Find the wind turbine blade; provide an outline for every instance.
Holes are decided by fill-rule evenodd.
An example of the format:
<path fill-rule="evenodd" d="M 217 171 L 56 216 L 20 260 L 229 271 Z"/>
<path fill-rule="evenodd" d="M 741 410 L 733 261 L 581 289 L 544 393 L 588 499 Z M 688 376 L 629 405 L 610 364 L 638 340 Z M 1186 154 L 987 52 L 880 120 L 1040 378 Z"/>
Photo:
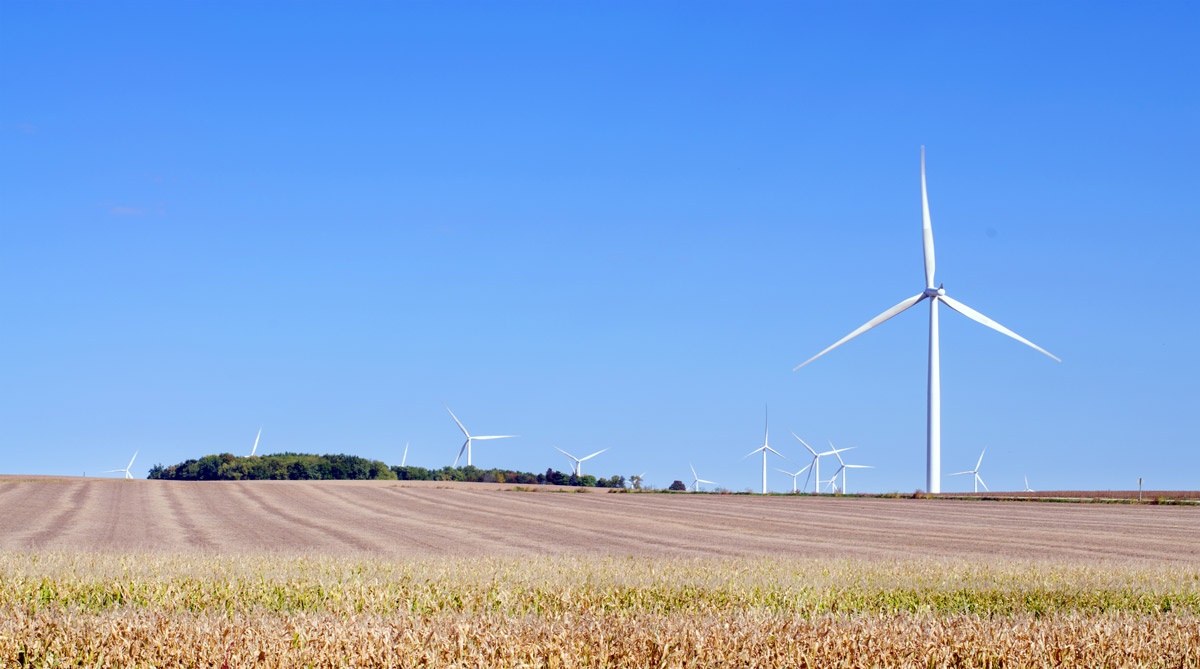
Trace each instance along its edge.
<path fill-rule="evenodd" d="M 811 453 L 816 457 L 818 456 L 817 452 L 802 439 L 792 431 L 792 436 L 798 441 Z"/>
<path fill-rule="evenodd" d="M 125 469 L 127 472 L 132 465 L 137 456 L 139 451 L 135 451 L 135 452 L 129 463 Z"/>
<path fill-rule="evenodd" d="M 816 355 L 793 368 L 793 372 L 797 370 L 854 338 L 906 310 L 927 297 L 923 291 L 922 293 L 906 299 L 880 314 Z"/>
<path fill-rule="evenodd" d="M 986 447 L 981 453 L 975 469 L 976 472 L 980 469 L 983 457 L 986 452 Z"/>
<path fill-rule="evenodd" d="M 813 470 L 811 468 L 811 462 L 808 468 L 809 468 L 808 476 L 806 476 L 806 480 L 804 486 L 800 489 L 807 490 L 807 487 L 811 479 L 813 474 Z M 819 480 L 817 484 L 819 486 Z"/>
<path fill-rule="evenodd" d="M 779 468 L 775 468 L 776 471 L 783 473 L 789 476 L 798 476 L 798 474 L 803 472 L 803 469 L 799 472 L 795 473 L 789 472 L 785 470 Z"/>
<path fill-rule="evenodd" d="M 406 466 L 406 460 L 410 442 L 406 442 L 406 444 L 402 458 L 402 467 Z"/>
<path fill-rule="evenodd" d="M 261 435 L 262 430 L 262 426 L 260 426 L 260 430 L 258 432 L 250 455 L 254 455 L 256 451 Z"/>
<path fill-rule="evenodd" d="M 693 465 L 689 462 L 689 466 L 693 474 L 694 479 L 698 481 L 700 479 L 699 478 L 695 470 Z"/>
<path fill-rule="evenodd" d="M 476 436 L 471 438 L 474 440 L 488 440 L 508 438 L 514 438 L 520 435 L 495 435 L 493 436 Z"/>
<path fill-rule="evenodd" d="M 698 479 L 696 480 L 700 483 L 704 483 L 709 484 L 716 485 L 716 483 L 717 482 L 703 479 Z"/>
<path fill-rule="evenodd" d="M 470 437 L 464 443 L 461 449 L 454 462 L 454 466 L 457 467 L 458 463 L 462 456 L 465 452 L 470 442 Z"/>
<path fill-rule="evenodd" d="M 841 453 L 849 450 L 853 450 L 858 447 L 844 447 L 846 448 L 835 449 L 819 454 L 819 457 L 828 456 L 826 455 Z"/>
<path fill-rule="evenodd" d="M 560 448 L 556 447 L 553 447 L 561 453 L 565 455 L 569 458 L 573 460 L 577 460 L 574 456 Z"/>
<path fill-rule="evenodd" d="M 594 457 L 609 449 L 606 448 L 579 459 L 580 461 L 584 461 Z"/>
<path fill-rule="evenodd" d="M 832 449 L 831 453 L 835 455 L 840 464 L 844 467 L 846 462 L 841 458 L 839 449 L 838 451 L 831 440 L 830 445 Z"/>
<path fill-rule="evenodd" d="M 443 404 L 452 417 L 456 423 L 460 428 L 464 435 L 470 438 L 469 434 L 465 427 L 457 418 L 449 408 L 448 405 Z"/>
<path fill-rule="evenodd" d="M 123 469 L 119 470 L 105 470 L 101 473 L 115 473 L 127 471 Z"/>
<path fill-rule="evenodd" d="M 770 452 L 775 454 L 780 457 L 790 461 L 788 457 L 771 447 L 764 445 L 761 450 L 765 449 Z"/>
<path fill-rule="evenodd" d="M 978 481 L 984 488 L 986 492 L 990 492 L 990 491 L 986 485 L 981 477 L 977 474 L 976 473 L 975 477 Z"/>
<path fill-rule="evenodd" d="M 876 468 L 873 466 L 859 465 L 853 464 L 847 464 L 843 466 L 846 468 Z"/>
<path fill-rule="evenodd" d="M 1061 362 L 1061 359 L 977 311 L 959 301 L 944 295 L 937 298 L 956 311 L 979 323 L 1017 340 L 1055 360 Z"/>
<path fill-rule="evenodd" d="M 973 471 L 965 471 L 961 472 L 957 472 L 949 474 L 953 476 L 960 475 L 975 474 L 975 472 Z"/>
<path fill-rule="evenodd" d="M 933 237 L 926 186 L 925 163 L 924 146 L 921 146 L 921 189 L 923 224 L 922 229 L 926 286 L 930 288 L 936 288 L 934 281 L 935 273 L 935 258 Z"/>

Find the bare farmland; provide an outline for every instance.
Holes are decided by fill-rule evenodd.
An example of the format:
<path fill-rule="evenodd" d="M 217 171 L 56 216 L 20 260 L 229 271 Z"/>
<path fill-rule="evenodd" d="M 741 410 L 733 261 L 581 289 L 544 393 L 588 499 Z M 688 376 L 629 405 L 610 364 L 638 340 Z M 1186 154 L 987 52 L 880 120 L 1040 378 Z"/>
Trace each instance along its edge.
<path fill-rule="evenodd" d="M 789 496 L 618 494 L 512 490 L 503 486 L 394 482 L 180 482 L 78 478 L 0 477 L 0 552 L 66 551 L 241 554 L 267 553 L 377 556 L 394 559 L 446 556 L 594 555 L 665 557 L 765 557 L 891 559 L 924 558 L 985 559 L 1001 557 L 1062 561 L 1126 561 L 1194 563 L 1200 556 L 1200 509 L 1193 507 L 913 499 L 823 498 Z"/>

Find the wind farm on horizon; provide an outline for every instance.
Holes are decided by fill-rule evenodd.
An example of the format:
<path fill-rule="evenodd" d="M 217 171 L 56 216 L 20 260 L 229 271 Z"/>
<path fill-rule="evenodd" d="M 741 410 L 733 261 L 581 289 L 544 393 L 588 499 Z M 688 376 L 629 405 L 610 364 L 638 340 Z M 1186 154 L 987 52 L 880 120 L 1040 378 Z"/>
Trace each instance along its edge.
<path fill-rule="evenodd" d="M 924 301 L 929 300 L 928 362 L 926 428 L 926 470 L 925 491 L 934 494 L 942 492 L 941 397 L 939 319 L 938 305 L 942 304 L 974 321 L 1017 341 L 1057 361 L 1058 357 L 960 301 L 948 295 L 943 283 L 937 282 L 932 221 L 926 182 L 925 149 L 920 147 L 921 232 L 924 266 L 924 289 L 884 311 L 823 350 L 794 367 L 792 371 L 797 372 L 833 350 Z M 743 456 L 742 461 L 761 453 L 761 494 L 770 492 L 769 472 L 773 470 L 791 479 L 790 492 L 800 492 L 844 494 L 848 492 L 847 471 L 875 469 L 877 465 L 849 462 L 842 455 L 859 446 L 837 447 L 830 440 L 828 450 L 817 451 L 794 431 L 789 432 L 806 452 L 807 464 L 799 468 L 800 463 L 769 443 L 769 414 L 764 410 L 763 444 Z M 445 409 L 464 438 L 453 461 L 455 468 L 465 458 L 466 467 L 474 467 L 474 451 L 479 442 L 516 439 L 516 434 L 488 435 L 472 434 L 450 407 L 444 403 Z M 567 448 L 548 445 L 569 460 L 572 476 L 583 477 L 583 464 L 609 451 L 620 452 L 620 447 L 605 447 L 580 457 L 576 446 L 567 444 Z M 700 477 L 693 461 L 688 463 L 691 478 L 686 487 L 699 492 L 702 485 L 719 486 L 715 481 Z M 979 472 L 983 458 L 982 451 L 973 470 L 955 472 L 950 476 L 971 475 L 974 493 L 981 486 L 988 491 Z M 250 458 L 256 455 L 264 431 L 260 425 L 249 453 Z M 126 468 L 105 471 L 131 478 L 132 458 Z M 835 460 L 825 470 L 829 477 L 822 478 L 822 458 Z M 407 466 L 409 443 L 405 444 L 400 466 Z M 686 476 L 667 476 L 665 480 L 686 481 Z M 773 467 L 768 461 L 771 456 L 783 460 Z M 1030 492 L 1027 477 L 1023 489 Z M 805 475 L 804 484 L 799 483 L 800 475 Z"/>

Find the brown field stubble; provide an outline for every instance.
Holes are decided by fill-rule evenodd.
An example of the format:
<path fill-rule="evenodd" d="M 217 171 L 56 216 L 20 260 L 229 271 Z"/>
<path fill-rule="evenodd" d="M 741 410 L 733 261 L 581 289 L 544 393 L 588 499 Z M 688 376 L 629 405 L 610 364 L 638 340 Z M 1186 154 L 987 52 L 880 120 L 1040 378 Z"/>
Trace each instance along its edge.
<path fill-rule="evenodd" d="M 385 666 L 702 667 L 733 666 L 1200 666 L 1200 571 L 1180 566 L 1055 565 L 1031 562 L 802 560 L 768 558 L 666 559 L 574 557 L 385 561 L 326 558 L 83 555 L 54 553 L 39 555 L 0 554 L 0 659 L 43 666 L 221 666 Z"/>

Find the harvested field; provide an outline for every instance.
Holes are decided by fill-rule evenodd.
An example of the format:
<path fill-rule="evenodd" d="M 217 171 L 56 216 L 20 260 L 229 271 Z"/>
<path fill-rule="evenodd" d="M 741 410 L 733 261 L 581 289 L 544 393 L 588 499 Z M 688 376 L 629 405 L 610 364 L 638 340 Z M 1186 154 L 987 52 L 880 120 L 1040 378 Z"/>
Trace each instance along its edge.
<path fill-rule="evenodd" d="M 485 484 L 432 484 L 428 482 L 182 482 L 80 478 L 8 478 L 0 478 L 0 552 L 71 551 L 242 554 L 263 553 L 379 556 L 394 559 L 429 556 L 624 555 L 664 557 L 789 556 L 799 558 L 849 557 L 867 559 L 932 558 L 1137 561 L 1194 563 L 1200 559 L 1200 507 L 1067 504 L 948 500 L 726 495 L 573 493 L 551 488 L 533 492 Z"/>
<path fill-rule="evenodd" d="M 0 666 L 361 666 L 716 667 L 729 666 L 1153 666 L 1200 667 L 1200 508 L 1189 506 L 1030 503 L 1005 501 L 722 495 L 573 493 L 554 488 L 531 492 L 497 485 L 388 482 L 182 482 L 68 478 L 0 477 Z"/>

